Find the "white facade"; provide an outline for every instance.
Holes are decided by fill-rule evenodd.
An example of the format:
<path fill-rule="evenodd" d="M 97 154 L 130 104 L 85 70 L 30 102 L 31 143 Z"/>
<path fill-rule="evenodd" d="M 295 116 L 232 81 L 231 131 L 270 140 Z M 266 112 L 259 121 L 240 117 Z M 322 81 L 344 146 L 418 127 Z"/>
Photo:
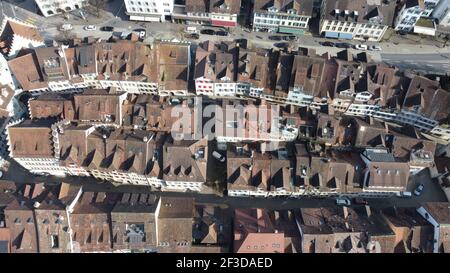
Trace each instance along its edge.
<path fill-rule="evenodd" d="M 228 80 L 225 79 L 225 80 L 218 82 L 214 83 L 214 92 L 215 96 L 219 96 L 223 97 L 230 96 L 235 96 L 236 94 L 236 90 L 237 84 Z"/>
<path fill-rule="evenodd" d="M 450 3 L 448 7 L 447 5 L 446 13 L 443 16 L 439 18 L 439 25 L 442 26 L 446 27 L 450 27 Z"/>
<path fill-rule="evenodd" d="M 440 0 L 438 4 L 435 8 L 432 14 L 432 18 L 434 18 L 438 20 L 439 25 L 446 27 L 450 26 L 450 0 Z"/>
<path fill-rule="evenodd" d="M 74 10 L 80 9 L 83 7 L 88 5 L 88 0 L 35 0 L 36 3 L 39 8 L 44 16 L 47 17 L 52 16 L 57 14 L 61 14 L 70 12 Z"/>
<path fill-rule="evenodd" d="M 434 22 L 432 22 L 433 27 L 419 26 L 417 23 L 414 27 L 414 33 L 426 35 L 431 36 L 435 36 L 436 32 L 436 28 Z"/>
<path fill-rule="evenodd" d="M 370 23 L 371 22 L 363 23 L 349 22 L 334 20 L 322 20 L 320 26 L 320 32 L 325 34 L 325 36 L 337 38 L 351 39 L 360 40 L 376 41 L 380 41 L 383 36 L 388 28 L 388 26 L 375 23 L 376 22 Z"/>
<path fill-rule="evenodd" d="M 200 78 L 195 79 L 195 83 L 196 93 L 198 95 L 213 96 L 214 94 L 214 82 L 211 80 L 204 77 L 200 77 Z"/>
<path fill-rule="evenodd" d="M 161 22 L 165 21 L 165 16 L 171 16 L 173 12 L 174 8 L 174 0 L 124 0 L 125 5 L 127 13 L 130 17 L 130 20 L 139 21 Z"/>
<path fill-rule="evenodd" d="M 425 0 L 423 10 L 419 5 L 407 8 L 404 4 L 397 16 L 395 20 L 395 30 L 406 31 L 412 31 L 420 17 L 430 17 L 434 9 L 439 2 L 439 0 Z"/>
<path fill-rule="evenodd" d="M 215 26 L 229 27 L 233 27 L 237 26 L 237 19 L 238 15 L 237 14 L 219 13 L 210 13 L 210 16 L 211 24 Z"/>
<path fill-rule="evenodd" d="M 308 28 L 308 24 L 311 16 L 307 16 L 297 15 L 294 10 L 288 11 L 288 13 L 280 13 L 276 11 L 278 10 L 271 8 L 273 9 L 269 9 L 269 12 L 255 12 L 253 20 L 253 31 L 283 32 L 294 33 L 298 30 L 303 30 Z"/>
<path fill-rule="evenodd" d="M 0 85 L 7 85 L 14 89 L 15 89 L 15 86 L 11 72 L 9 68 L 8 63 L 4 56 L 1 53 L 0 56 Z"/>

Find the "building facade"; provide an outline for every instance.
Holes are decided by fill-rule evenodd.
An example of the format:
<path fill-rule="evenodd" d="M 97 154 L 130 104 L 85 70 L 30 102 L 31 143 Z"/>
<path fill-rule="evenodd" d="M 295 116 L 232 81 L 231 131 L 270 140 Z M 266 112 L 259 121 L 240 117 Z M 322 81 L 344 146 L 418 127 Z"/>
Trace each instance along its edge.
<path fill-rule="evenodd" d="M 127 14 L 132 21 L 140 21 L 159 22 L 163 22 L 172 15 L 174 7 L 174 0 L 124 0 Z"/>
<path fill-rule="evenodd" d="M 271 1 L 263 0 L 257 0 L 255 3 L 253 18 L 253 31 L 262 31 L 286 33 L 298 35 L 301 35 L 308 30 L 309 20 L 311 19 L 313 11 L 313 1 L 300 1 L 296 0 L 288 1 L 272 1 L 273 5 L 270 4 Z"/>
<path fill-rule="evenodd" d="M 89 0 L 70 0 L 72 1 L 66 0 L 35 0 L 35 1 L 41 12 L 45 17 L 53 16 L 54 15 L 68 13 L 78 9 L 80 9 L 88 5 Z"/>
<path fill-rule="evenodd" d="M 431 16 L 435 8 L 439 2 L 439 0 L 427 0 L 423 1 L 415 0 L 407 0 L 401 7 L 395 20 L 395 30 L 409 32 L 413 30 L 416 24 L 421 17 L 426 17 L 426 18 Z"/>
<path fill-rule="evenodd" d="M 320 33 L 328 38 L 353 39 L 357 40 L 380 41 L 387 29 L 392 26 L 394 15 L 395 5 L 395 1 L 380 2 L 375 2 L 375 4 L 369 3 L 365 0 L 361 0 L 354 2 L 351 7 L 347 1 L 326 0 L 322 2 L 320 22 Z"/>

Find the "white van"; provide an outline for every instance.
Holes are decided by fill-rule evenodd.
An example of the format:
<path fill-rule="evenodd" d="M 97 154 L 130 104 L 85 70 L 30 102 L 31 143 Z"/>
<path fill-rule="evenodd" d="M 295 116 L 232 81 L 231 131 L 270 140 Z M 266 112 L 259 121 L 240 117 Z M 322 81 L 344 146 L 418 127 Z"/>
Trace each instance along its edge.
<path fill-rule="evenodd" d="M 225 156 L 222 155 L 216 151 L 213 151 L 212 156 L 213 154 L 213 157 L 217 159 L 219 161 L 223 163 L 227 160 L 226 159 Z"/>

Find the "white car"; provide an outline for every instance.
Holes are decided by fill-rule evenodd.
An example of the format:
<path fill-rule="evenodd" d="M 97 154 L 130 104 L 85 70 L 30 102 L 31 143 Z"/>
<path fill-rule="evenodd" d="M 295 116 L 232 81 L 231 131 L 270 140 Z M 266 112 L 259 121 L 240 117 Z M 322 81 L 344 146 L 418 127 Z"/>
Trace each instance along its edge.
<path fill-rule="evenodd" d="M 225 156 L 224 156 L 216 151 L 215 150 L 212 154 L 214 158 L 215 158 L 219 161 L 223 163 L 227 160 L 226 159 Z"/>
<path fill-rule="evenodd" d="M 400 192 L 396 194 L 397 197 L 402 198 L 408 198 L 412 197 L 412 193 L 410 192 Z"/>
<path fill-rule="evenodd" d="M 89 31 L 95 31 L 97 29 L 96 26 L 92 25 L 88 25 L 84 27 L 84 30 Z"/>
<path fill-rule="evenodd" d="M 422 184 L 421 184 L 414 190 L 414 194 L 417 196 L 420 196 L 422 193 L 424 189 L 424 185 Z"/>
<path fill-rule="evenodd" d="M 73 29 L 73 26 L 70 24 L 63 24 L 60 28 L 61 31 L 68 31 Z"/>
<path fill-rule="evenodd" d="M 348 198 L 344 197 L 340 197 L 336 199 L 336 204 L 340 206 L 349 206 L 351 205 L 351 201 Z"/>
<path fill-rule="evenodd" d="M 362 50 L 367 50 L 368 48 L 368 46 L 366 45 L 361 44 L 357 44 L 356 46 L 355 44 L 355 49 Z"/>
<path fill-rule="evenodd" d="M 198 27 L 194 27 L 191 26 L 187 27 L 185 32 L 188 33 L 192 34 L 197 33 L 199 32 L 197 28 Z"/>
<path fill-rule="evenodd" d="M 376 45 L 373 45 L 369 47 L 369 50 L 374 51 L 380 51 L 383 49 L 381 47 Z"/>

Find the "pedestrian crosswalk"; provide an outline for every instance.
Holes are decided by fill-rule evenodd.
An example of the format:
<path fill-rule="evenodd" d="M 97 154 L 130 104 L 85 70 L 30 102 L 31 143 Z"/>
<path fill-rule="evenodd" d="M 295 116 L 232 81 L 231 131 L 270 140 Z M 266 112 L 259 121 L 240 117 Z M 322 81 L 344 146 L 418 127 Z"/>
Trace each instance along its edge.
<path fill-rule="evenodd" d="M 25 23 L 33 25 L 36 25 L 36 21 L 37 21 L 35 18 L 29 17 L 25 20 Z"/>

